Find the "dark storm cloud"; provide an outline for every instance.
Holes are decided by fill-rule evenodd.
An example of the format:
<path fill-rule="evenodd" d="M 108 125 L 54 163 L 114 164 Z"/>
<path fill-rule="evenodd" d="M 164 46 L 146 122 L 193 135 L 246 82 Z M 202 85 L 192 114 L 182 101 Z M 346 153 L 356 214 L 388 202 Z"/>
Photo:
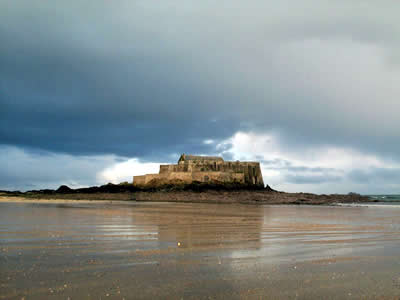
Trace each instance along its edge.
<path fill-rule="evenodd" d="M 51 1 L 6 1 L 0 3 L 0 143 L 75 154 L 95 154 L 108 153 L 152 159 L 170 160 L 168 154 L 180 152 L 210 153 L 215 151 L 214 144 L 203 144 L 204 139 L 223 140 L 240 130 L 260 132 L 272 129 L 279 133 L 283 144 L 300 150 L 312 144 L 342 145 L 399 159 L 399 90 L 396 86 L 399 71 L 398 67 L 399 25 L 396 12 L 400 5 L 394 1 L 387 6 L 375 2 L 321 1 L 241 2 L 229 1 L 216 3 L 209 1 L 194 3 L 180 1 L 155 4 L 147 1 L 69 1 L 62 4 Z"/>
<path fill-rule="evenodd" d="M 227 136 L 239 126 L 218 113 L 219 107 L 215 104 L 215 111 L 209 110 L 206 100 L 217 97 L 218 92 L 207 91 L 203 76 L 192 72 L 180 60 L 177 53 L 168 53 L 168 47 L 151 35 L 142 37 L 132 28 L 115 28 L 108 20 L 92 18 L 96 12 L 87 12 L 89 19 L 79 20 L 83 12 L 71 10 L 65 12 L 63 23 L 50 14 L 57 10 L 54 4 L 47 2 L 46 4 L 12 3 L 8 11 L 2 10 L 5 16 L 2 22 L 0 37 L 2 41 L 0 61 L 1 71 L 0 77 L 1 89 L 0 102 L 2 109 L 2 117 L 0 123 L 0 141 L 5 144 L 19 145 L 78 154 L 85 153 L 116 153 L 120 155 L 147 156 L 184 151 L 209 152 L 211 146 L 201 143 L 208 138 L 217 139 Z M 95 6 L 97 10 L 106 13 L 113 5 Z M 85 29 L 91 31 L 86 38 L 82 33 Z M 82 24 L 74 24 L 75 19 Z"/>

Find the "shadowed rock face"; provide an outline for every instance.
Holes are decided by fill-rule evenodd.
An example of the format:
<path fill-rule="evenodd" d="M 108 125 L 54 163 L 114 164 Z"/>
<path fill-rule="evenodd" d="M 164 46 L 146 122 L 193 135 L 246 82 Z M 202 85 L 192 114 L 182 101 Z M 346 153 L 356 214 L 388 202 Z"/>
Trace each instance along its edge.
<path fill-rule="evenodd" d="M 240 184 L 247 185 L 264 186 L 261 170 L 259 162 L 238 162 L 225 161 L 220 157 L 196 156 L 182 154 L 177 164 L 165 165 L 160 165 L 160 170 L 158 174 L 148 174 L 140 176 L 134 176 L 133 180 L 133 184 L 137 186 L 155 186 L 169 184 L 190 184 L 194 182 L 218 184 Z"/>

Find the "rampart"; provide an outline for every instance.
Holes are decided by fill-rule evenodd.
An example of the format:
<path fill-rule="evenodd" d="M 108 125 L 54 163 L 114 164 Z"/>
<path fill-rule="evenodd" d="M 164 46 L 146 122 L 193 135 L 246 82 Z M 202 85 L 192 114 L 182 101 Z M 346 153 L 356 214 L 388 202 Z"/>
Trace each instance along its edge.
<path fill-rule="evenodd" d="M 166 184 L 190 184 L 194 182 L 218 184 L 224 184 L 228 183 L 250 185 L 264 186 L 261 170 L 259 162 L 253 162 L 225 161 L 220 157 L 198 156 L 188 155 L 182 154 L 177 164 L 160 165 L 160 170 L 158 174 L 149 174 L 133 177 L 133 184 L 139 186 L 156 186 Z"/>

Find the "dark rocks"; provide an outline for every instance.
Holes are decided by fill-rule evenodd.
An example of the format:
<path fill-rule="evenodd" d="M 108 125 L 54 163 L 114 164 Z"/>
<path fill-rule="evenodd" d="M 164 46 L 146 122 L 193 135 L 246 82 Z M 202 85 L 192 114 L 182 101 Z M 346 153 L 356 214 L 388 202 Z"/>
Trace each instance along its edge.
<path fill-rule="evenodd" d="M 279 192 L 273 189 L 268 184 L 265 188 L 253 185 L 247 185 L 231 183 L 221 184 L 194 182 L 187 184 L 177 182 L 176 184 L 168 184 L 155 186 L 139 187 L 129 184 L 109 184 L 84 188 L 73 189 L 65 185 L 60 186 L 57 190 L 52 190 L 46 189 L 13 194 L 9 192 L 4 191 L 6 196 L 17 196 L 30 198 L 43 199 L 106 200 L 162 201 L 181 202 L 228 203 L 269 204 L 286 204 L 319 205 L 341 203 L 351 203 L 372 202 L 368 197 L 353 193 L 345 195 L 318 195 L 307 193 L 291 193 Z"/>
<path fill-rule="evenodd" d="M 61 185 L 55 192 L 57 193 L 66 194 L 73 193 L 74 191 L 74 190 L 65 185 Z"/>
<path fill-rule="evenodd" d="M 24 194 L 20 191 L 12 191 L 0 190 L 0 194 L 9 195 L 17 195 L 15 196 L 19 195 L 21 195 Z"/>
<path fill-rule="evenodd" d="M 277 192 L 277 191 L 273 189 L 272 189 L 268 184 L 265 188 L 266 191 L 273 192 Z"/>

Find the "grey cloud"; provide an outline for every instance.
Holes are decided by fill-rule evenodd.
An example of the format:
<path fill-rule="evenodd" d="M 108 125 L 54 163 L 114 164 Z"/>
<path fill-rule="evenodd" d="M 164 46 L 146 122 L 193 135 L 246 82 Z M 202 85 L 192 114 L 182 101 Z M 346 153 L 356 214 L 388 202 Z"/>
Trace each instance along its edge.
<path fill-rule="evenodd" d="M 291 161 L 277 158 L 278 159 L 269 160 L 261 159 L 260 161 L 263 165 L 269 169 L 274 170 L 282 170 L 290 172 L 307 172 L 312 173 L 333 172 L 343 172 L 343 170 L 331 168 L 319 167 L 314 167 L 304 166 L 294 165 Z"/>
<path fill-rule="evenodd" d="M 87 186 L 106 183 L 97 180 L 96 175 L 105 168 L 117 162 L 118 158 L 111 156 L 74 156 L 62 154 L 56 154 L 43 151 L 35 151 L 23 150 L 16 147 L 0 146 L 0 182 L 0 189 L 11 190 L 20 190 L 50 188 L 57 188 L 62 184 L 66 184 L 73 187 Z"/>
<path fill-rule="evenodd" d="M 289 183 L 298 184 L 318 184 L 330 182 L 337 182 L 342 180 L 343 178 L 339 176 L 325 175 L 327 174 L 317 175 L 303 175 L 293 174 L 289 174 L 285 176 L 285 181 Z"/>
<path fill-rule="evenodd" d="M 278 158 L 270 160 L 266 160 L 261 157 L 258 158 L 263 165 L 268 166 L 268 168 L 273 168 L 277 169 L 281 168 L 285 168 L 285 169 L 291 166 L 293 164 L 289 161 L 284 159 L 280 159 Z"/>
<path fill-rule="evenodd" d="M 326 172 L 335 171 L 340 171 L 332 168 L 315 167 L 299 166 L 298 166 L 294 166 L 287 168 L 291 171 L 309 172 L 316 173 Z"/>
<path fill-rule="evenodd" d="M 373 168 L 363 169 L 343 170 L 339 170 L 331 168 L 320 168 L 322 167 L 311 168 L 303 166 L 297 167 L 288 167 L 274 168 L 280 170 L 284 176 L 284 182 L 296 184 L 311 184 L 334 183 L 342 182 L 345 186 L 358 184 L 366 187 L 357 187 L 360 189 L 371 192 L 374 191 L 396 191 L 399 185 L 400 179 L 400 168 Z"/>
<path fill-rule="evenodd" d="M 371 183 L 375 184 L 380 183 L 394 183 L 398 184 L 400 181 L 400 168 L 370 168 L 366 170 L 359 169 L 351 170 L 348 175 L 349 179 L 355 182 L 360 183 L 367 184 Z"/>
<path fill-rule="evenodd" d="M 282 183 L 299 184 L 303 185 L 306 184 L 319 184 L 326 183 L 339 182 L 344 179 L 345 172 L 340 169 L 321 167 L 310 167 L 310 166 L 294 164 L 292 161 L 284 159 L 277 158 L 270 160 L 261 160 L 262 167 L 267 170 L 279 171 L 283 178 Z"/>
<path fill-rule="evenodd" d="M 206 139 L 213 139 L 217 143 L 231 136 L 239 130 L 261 132 L 268 130 L 278 132 L 284 146 L 300 151 L 313 145 L 334 145 L 352 148 L 400 161 L 399 127 L 400 91 L 397 83 L 400 71 L 396 56 L 400 43 L 400 24 L 397 13 L 400 6 L 395 0 L 383 5 L 375 1 L 252 1 L 248 2 L 224 1 L 216 3 L 211 1 L 191 2 L 184 1 L 155 3 L 147 1 L 70 1 L 62 3 L 51 1 L 5 1 L 0 4 L 0 144 L 82 155 L 114 154 L 168 162 L 172 154 L 181 152 L 215 153 L 215 146 L 202 143 Z M 269 167 L 291 172 L 288 181 L 307 182 L 304 173 L 314 173 L 310 181 L 318 182 L 317 175 L 323 173 L 335 181 L 334 170 L 293 166 L 283 162 L 270 162 Z"/>

